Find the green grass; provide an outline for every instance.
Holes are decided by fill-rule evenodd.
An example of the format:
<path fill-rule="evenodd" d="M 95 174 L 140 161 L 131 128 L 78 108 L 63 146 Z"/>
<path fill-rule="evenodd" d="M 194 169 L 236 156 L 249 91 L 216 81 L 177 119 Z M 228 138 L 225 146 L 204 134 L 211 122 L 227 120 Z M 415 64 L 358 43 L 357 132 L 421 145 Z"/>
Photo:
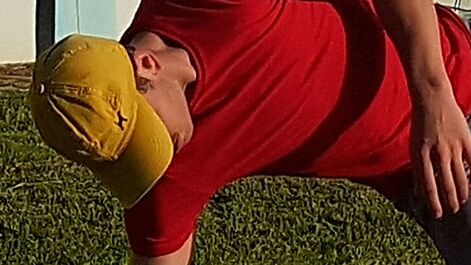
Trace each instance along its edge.
<path fill-rule="evenodd" d="M 282 176 L 261 178 L 250 178 L 231 185 L 219 192 L 200 219 L 197 241 L 195 264 L 400 264 L 444 264 L 430 240 L 420 228 L 404 214 L 397 212 L 389 202 L 370 189 L 344 181 L 331 182 Z M 32 122 L 22 93 L 0 92 L 0 264 L 127 264 L 128 254 L 121 207 L 87 170 L 58 156 L 41 142 Z"/>
<path fill-rule="evenodd" d="M 88 171 L 60 157 L 42 143 L 32 123 L 29 111 L 24 101 L 24 94 L 20 93 L 2 92 L 0 96 L 0 184 L 0 264 L 122 264 L 126 259 L 126 240 L 122 222 L 122 210 L 119 205 Z"/>

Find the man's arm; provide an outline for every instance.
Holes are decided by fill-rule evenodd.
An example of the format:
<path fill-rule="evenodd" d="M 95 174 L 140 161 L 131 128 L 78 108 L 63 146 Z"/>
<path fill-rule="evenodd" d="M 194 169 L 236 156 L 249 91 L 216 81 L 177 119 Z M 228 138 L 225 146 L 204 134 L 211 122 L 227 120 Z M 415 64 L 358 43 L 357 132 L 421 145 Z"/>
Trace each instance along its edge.
<path fill-rule="evenodd" d="M 417 87 L 411 87 L 414 103 L 419 103 L 423 97 L 428 97 L 433 90 L 442 89 L 450 89 L 443 85 L 448 79 L 442 57 L 437 17 L 432 0 L 373 0 L 380 18 L 385 26 L 388 34 L 395 44 L 399 52 L 410 81 L 426 79 L 433 86 L 429 88 Z"/>
<path fill-rule="evenodd" d="M 131 258 L 132 262 L 131 265 L 187 265 L 191 264 L 193 256 L 192 254 L 194 251 L 194 241 L 193 234 L 191 234 L 183 245 L 180 249 L 174 252 L 164 256 L 156 257 L 143 257 L 133 253 Z"/>
<path fill-rule="evenodd" d="M 442 58 L 438 22 L 433 2 L 429 0 L 373 0 L 379 16 L 385 26 L 387 33 L 395 44 L 405 69 L 408 80 L 413 110 L 411 145 L 412 162 L 419 186 L 423 191 L 433 217 L 440 218 L 445 209 L 455 213 L 468 198 L 469 194 L 468 181 L 464 170 L 462 158 L 466 156 L 468 163 L 471 157 L 471 137 L 465 119 L 454 98 L 451 84 L 446 72 L 445 66 Z M 437 179 L 434 173 L 439 173 Z"/>

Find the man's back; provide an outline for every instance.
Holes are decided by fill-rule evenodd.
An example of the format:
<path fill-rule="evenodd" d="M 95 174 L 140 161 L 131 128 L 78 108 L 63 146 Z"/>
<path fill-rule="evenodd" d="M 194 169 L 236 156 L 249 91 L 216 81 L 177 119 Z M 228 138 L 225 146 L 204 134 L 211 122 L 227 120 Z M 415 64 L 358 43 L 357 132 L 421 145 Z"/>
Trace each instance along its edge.
<path fill-rule="evenodd" d="M 195 133 L 193 139 L 175 158 L 165 175 L 188 187 L 208 193 L 238 177 L 256 173 L 313 174 L 328 176 L 363 176 L 385 174 L 409 163 L 408 144 L 410 104 L 404 73 L 395 49 L 367 1 L 223 1 L 219 0 L 183 1 L 149 1 L 143 2 L 130 29 L 124 37 L 124 43 L 135 33 L 142 30 L 155 32 L 172 44 L 185 48 L 190 54 L 198 73 L 198 78 L 187 94 L 190 110 L 195 123 Z M 464 34 L 463 25 L 448 11 L 439 9 L 444 54 L 452 78 L 463 76 L 464 67 L 471 63 L 469 48 L 465 51 L 459 47 L 469 43 Z M 458 101 L 469 114 L 470 107 L 463 104 L 470 101 L 462 86 L 465 82 L 460 82 L 456 87 Z M 462 62 L 452 61 L 456 52 L 466 53 Z"/>

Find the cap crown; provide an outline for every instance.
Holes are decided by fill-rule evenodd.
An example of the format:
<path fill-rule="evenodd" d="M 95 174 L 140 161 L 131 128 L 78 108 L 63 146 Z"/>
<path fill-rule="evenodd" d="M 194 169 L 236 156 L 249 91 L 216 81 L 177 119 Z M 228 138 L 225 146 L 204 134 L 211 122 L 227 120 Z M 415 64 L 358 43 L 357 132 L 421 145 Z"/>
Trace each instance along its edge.
<path fill-rule="evenodd" d="M 40 56 L 35 66 L 33 83 L 29 95 L 33 116 L 41 135 L 45 142 L 69 159 L 76 161 L 109 161 L 116 160 L 127 144 L 134 130 L 137 110 L 137 104 L 135 98 L 137 93 L 133 69 L 128 55 L 124 47 L 114 41 L 92 37 L 72 35 L 49 49 Z"/>

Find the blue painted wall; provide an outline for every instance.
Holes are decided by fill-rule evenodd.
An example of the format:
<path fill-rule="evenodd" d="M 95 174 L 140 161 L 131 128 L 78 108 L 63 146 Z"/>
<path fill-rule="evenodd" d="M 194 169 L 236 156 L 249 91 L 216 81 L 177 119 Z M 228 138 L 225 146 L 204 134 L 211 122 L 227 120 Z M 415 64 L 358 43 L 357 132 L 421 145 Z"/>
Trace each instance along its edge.
<path fill-rule="evenodd" d="M 116 0 L 56 0 L 56 40 L 59 40 L 73 33 L 78 33 L 113 38 L 118 34 L 116 24 Z"/>

